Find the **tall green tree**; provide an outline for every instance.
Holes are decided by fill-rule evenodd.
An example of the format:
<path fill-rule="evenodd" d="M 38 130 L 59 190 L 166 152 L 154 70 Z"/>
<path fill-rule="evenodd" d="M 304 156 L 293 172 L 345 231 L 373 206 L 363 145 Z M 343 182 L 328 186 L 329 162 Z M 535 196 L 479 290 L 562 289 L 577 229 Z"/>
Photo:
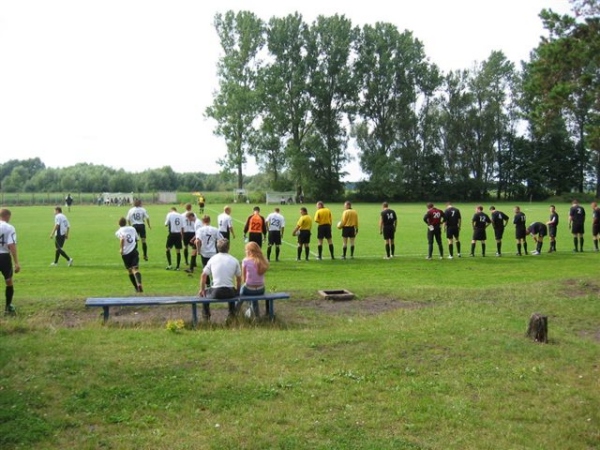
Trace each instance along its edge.
<path fill-rule="evenodd" d="M 309 62 L 309 83 L 308 88 L 311 98 L 311 116 L 315 126 L 311 130 L 306 148 L 307 164 L 312 174 L 311 183 L 305 187 L 306 194 L 312 197 L 318 196 L 324 199 L 334 200 L 342 197 L 344 189 L 341 179 L 344 175 L 343 166 L 349 159 L 347 148 L 348 137 L 346 123 L 352 119 L 352 113 L 357 94 L 357 90 L 352 73 L 351 52 L 356 33 L 350 20 L 343 16 L 335 15 L 331 17 L 320 16 L 311 25 L 308 32 L 307 47 L 307 58 Z"/>
<path fill-rule="evenodd" d="M 527 69 L 529 73 L 529 81 L 525 87 L 531 96 L 536 96 L 538 100 L 534 104 L 529 118 L 533 127 L 539 135 L 548 134 L 560 115 L 565 122 L 575 145 L 575 164 L 571 167 L 577 177 L 576 191 L 584 192 L 587 179 L 593 179 L 596 187 L 596 196 L 600 195 L 600 19 L 596 17 L 587 17 L 583 22 L 566 15 L 562 16 L 545 9 L 540 15 L 546 28 L 549 32 L 549 37 L 543 39 L 533 53 Z"/>
<path fill-rule="evenodd" d="M 308 26 L 299 14 L 295 13 L 282 18 L 271 18 L 266 29 L 266 42 L 270 58 L 269 63 L 262 68 L 260 79 L 263 96 L 263 121 L 258 149 L 258 157 L 263 160 L 266 171 L 271 175 L 274 184 L 278 184 L 278 174 L 286 168 L 290 169 L 292 178 L 300 185 L 309 174 L 306 162 L 305 138 L 311 127 L 312 121 L 310 111 L 311 99 L 308 87 L 309 79 L 309 62 L 307 46 Z"/>
<path fill-rule="evenodd" d="M 219 37 L 223 53 L 218 63 L 217 71 L 219 82 L 219 90 L 215 93 L 212 105 L 205 110 L 206 116 L 215 119 L 217 123 L 215 134 L 224 138 L 227 146 L 227 157 L 219 162 L 224 168 L 236 170 L 238 187 L 243 188 L 243 167 L 253 147 L 257 126 L 255 122 L 260 110 L 260 93 L 258 89 L 258 74 L 261 66 L 260 53 L 264 45 L 263 22 L 251 12 L 243 11 L 236 13 L 229 11 L 224 14 L 216 14 L 214 22 L 215 28 Z"/>

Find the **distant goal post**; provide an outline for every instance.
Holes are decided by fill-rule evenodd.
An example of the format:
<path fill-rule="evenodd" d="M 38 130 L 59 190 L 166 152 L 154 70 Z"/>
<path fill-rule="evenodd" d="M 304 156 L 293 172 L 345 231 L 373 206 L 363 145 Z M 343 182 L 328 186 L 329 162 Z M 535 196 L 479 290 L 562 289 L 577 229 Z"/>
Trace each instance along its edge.
<path fill-rule="evenodd" d="M 295 195 L 297 194 L 293 191 L 288 191 L 284 192 L 266 192 L 266 204 L 295 204 L 296 202 Z"/>

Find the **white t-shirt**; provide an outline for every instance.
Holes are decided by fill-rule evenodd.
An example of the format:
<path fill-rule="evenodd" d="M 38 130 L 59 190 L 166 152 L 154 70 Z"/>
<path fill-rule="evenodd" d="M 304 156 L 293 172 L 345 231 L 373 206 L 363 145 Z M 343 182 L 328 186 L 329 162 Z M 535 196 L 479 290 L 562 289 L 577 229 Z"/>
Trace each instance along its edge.
<path fill-rule="evenodd" d="M 67 218 L 64 214 L 58 212 L 55 216 L 55 225 L 59 225 L 58 229 L 57 230 L 57 234 L 62 236 L 66 235 L 67 231 L 68 230 L 70 226 L 69 222 Z"/>
<path fill-rule="evenodd" d="M 218 252 L 216 246 L 217 240 L 222 238 L 221 232 L 214 227 L 210 225 L 206 225 L 201 227 L 196 230 L 196 237 L 200 242 L 200 255 L 206 258 L 210 258 Z"/>
<path fill-rule="evenodd" d="M 211 257 L 203 270 L 203 273 L 212 277 L 212 288 L 225 287 L 236 287 L 236 277 L 241 277 L 241 267 L 238 260 L 229 254 L 227 253 L 218 253 Z"/>
<path fill-rule="evenodd" d="M 134 207 L 129 210 L 126 218 L 131 225 L 137 225 L 144 224 L 145 220 L 149 219 L 149 216 L 145 208 L 141 207 Z"/>
<path fill-rule="evenodd" d="M 274 212 L 267 216 L 266 221 L 268 225 L 268 230 L 271 231 L 281 231 L 281 229 L 285 227 L 285 219 L 280 213 Z"/>
<path fill-rule="evenodd" d="M 184 234 L 185 233 L 191 233 L 195 232 L 197 219 L 192 220 L 188 219 L 187 214 L 187 210 L 186 212 L 182 214 L 183 226 L 182 226 Z"/>
<path fill-rule="evenodd" d="M 14 227 L 7 222 L 0 221 L 0 253 L 4 253 L 6 254 L 10 253 L 8 245 L 17 243 L 16 232 Z"/>
<path fill-rule="evenodd" d="M 181 233 L 183 222 L 181 214 L 180 214 L 175 211 L 172 211 L 167 214 L 165 222 L 165 226 L 168 226 L 170 233 Z"/>
<path fill-rule="evenodd" d="M 231 216 L 224 212 L 220 214 L 219 213 L 217 220 L 218 226 L 218 230 L 224 232 L 229 232 L 229 230 L 233 227 L 233 223 L 232 218 Z"/>
<path fill-rule="evenodd" d="M 117 238 L 124 241 L 122 255 L 126 255 L 132 252 L 136 247 L 137 238 L 138 238 L 137 232 L 133 226 L 125 226 L 118 229 L 115 234 Z"/>

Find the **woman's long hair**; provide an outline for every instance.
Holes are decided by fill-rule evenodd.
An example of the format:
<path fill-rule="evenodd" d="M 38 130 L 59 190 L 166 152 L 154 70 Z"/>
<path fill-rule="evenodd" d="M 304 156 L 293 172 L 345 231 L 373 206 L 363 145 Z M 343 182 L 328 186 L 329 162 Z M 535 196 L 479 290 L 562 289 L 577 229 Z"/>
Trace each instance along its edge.
<path fill-rule="evenodd" d="M 269 263 L 266 259 L 261 249 L 257 243 L 252 241 L 245 244 L 245 249 L 247 257 L 253 260 L 256 266 L 259 275 L 263 275 L 267 271 L 269 267 Z"/>

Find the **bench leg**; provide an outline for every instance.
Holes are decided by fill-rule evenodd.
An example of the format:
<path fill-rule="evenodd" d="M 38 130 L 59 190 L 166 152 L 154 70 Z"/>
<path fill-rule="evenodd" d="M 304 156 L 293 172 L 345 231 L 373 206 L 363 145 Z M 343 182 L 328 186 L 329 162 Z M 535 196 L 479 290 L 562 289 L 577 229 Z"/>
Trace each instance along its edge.
<path fill-rule="evenodd" d="M 109 316 L 109 306 L 103 306 L 103 321 L 105 324 L 108 320 Z"/>
<path fill-rule="evenodd" d="M 192 324 L 193 328 L 196 328 L 198 323 L 197 306 L 195 303 L 192 303 Z"/>
<path fill-rule="evenodd" d="M 274 312 L 274 301 L 272 300 L 266 300 L 267 312 L 269 316 L 270 320 L 274 320 L 275 315 Z"/>

